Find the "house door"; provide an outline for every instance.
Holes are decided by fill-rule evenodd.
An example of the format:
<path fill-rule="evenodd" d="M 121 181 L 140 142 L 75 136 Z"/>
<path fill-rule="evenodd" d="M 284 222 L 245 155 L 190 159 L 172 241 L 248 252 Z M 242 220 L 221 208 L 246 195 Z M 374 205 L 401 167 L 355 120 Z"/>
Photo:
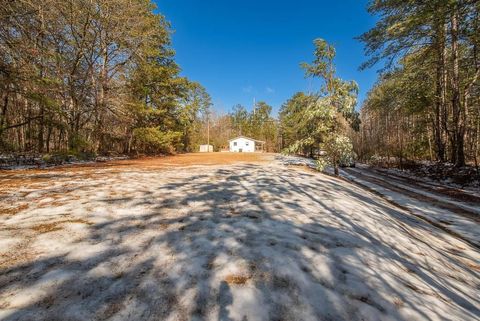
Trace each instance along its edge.
<path fill-rule="evenodd" d="M 242 148 L 239 148 L 239 151 L 240 153 L 244 151 L 243 150 Z"/>

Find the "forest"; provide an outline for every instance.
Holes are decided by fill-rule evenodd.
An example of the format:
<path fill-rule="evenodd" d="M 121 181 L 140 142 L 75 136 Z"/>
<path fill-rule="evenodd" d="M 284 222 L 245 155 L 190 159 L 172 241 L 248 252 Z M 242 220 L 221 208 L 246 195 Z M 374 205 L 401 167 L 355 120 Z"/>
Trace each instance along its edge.
<path fill-rule="evenodd" d="M 170 25 L 161 14 L 154 14 L 155 6 L 149 1 L 102 0 L 94 1 L 11 1 L 0 9 L 0 89 L 2 100 L 0 120 L 0 148 L 3 153 L 27 153 L 53 155 L 73 155 L 80 157 L 115 154 L 156 154 L 195 151 L 199 144 L 207 142 L 207 126 L 212 128 L 212 138 L 217 149 L 226 145 L 232 134 L 245 134 L 268 140 L 268 150 L 276 151 L 276 124 L 271 115 L 272 108 L 262 101 L 257 104 L 256 112 L 251 114 L 239 104 L 230 115 L 216 115 L 211 109 L 211 98 L 200 84 L 179 75 L 181 69 L 176 63 L 171 41 Z"/>
<path fill-rule="evenodd" d="M 334 49 L 323 43 L 316 42 L 316 60 L 312 68 L 307 66 L 306 76 L 319 76 L 326 84 L 317 94 L 298 92 L 283 105 L 280 114 L 282 138 L 287 150 L 313 156 L 314 152 L 322 149 L 331 155 L 335 149 L 340 155 L 354 155 L 360 161 L 380 165 L 404 167 L 415 161 L 430 161 L 453 164 L 458 168 L 472 163 L 478 170 L 480 151 L 480 71 L 479 44 L 480 34 L 479 23 L 480 1 L 370 1 L 369 12 L 380 18 L 375 27 L 357 38 L 364 43 L 366 54 L 369 58 L 360 68 L 379 68 L 378 80 L 361 107 L 358 116 L 352 106 L 352 99 L 356 98 L 354 86 L 345 84 L 343 90 L 336 88 L 343 81 L 334 78 L 334 67 L 330 60 L 335 56 Z M 332 146 L 332 137 L 342 134 L 343 144 L 338 142 Z"/>
<path fill-rule="evenodd" d="M 176 151 L 186 151 L 190 149 L 198 129 L 199 115 L 208 113 L 211 104 L 209 96 L 200 84 L 179 76 L 180 68 L 175 62 L 170 40 L 170 26 L 162 15 L 154 13 L 155 6 L 149 1 L 102 0 L 94 1 L 10 1 L 0 9 L 0 87 L 2 102 L 0 121 L 0 147 L 5 152 L 54 153 L 67 153 L 86 156 L 94 154 L 169 153 Z"/>
<path fill-rule="evenodd" d="M 454 163 L 458 168 L 472 162 L 478 168 L 480 145 L 480 88 L 479 84 L 480 70 L 479 42 L 480 38 L 480 2 L 474 0 L 446 1 L 431 0 L 433 1 L 372 1 L 369 8 L 370 12 L 382 18 L 375 27 L 358 38 L 366 45 L 366 53 L 371 57 L 361 68 L 366 68 L 380 64 L 383 68 L 378 80 L 361 109 L 362 124 L 360 133 L 353 136 L 358 155 L 362 160 L 375 156 L 392 157 L 398 160 L 425 160 Z"/>
<path fill-rule="evenodd" d="M 267 151 L 317 156 L 323 152 L 328 156 L 321 161 L 337 166 L 351 157 L 363 162 L 403 165 L 415 161 L 448 162 L 460 167 L 470 164 L 478 166 L 480 154 L 480 113 L 479 2 L 474 0 L 442 1 L 370 1 L 368 11 L 379 18 L 374 28 L 357 37 L 365 46 L 367 59 L 361 68 L 379 68 L 378 79 L 361 106 L 357 106 L 358 85 L 352 80 L 343 80 L 335 73 L 335 48 L 325 40 L 315 39 L 314 61 L 301 64 L 306 76 L 319 79 L 323 85 L 314 92 L 298 92 L 282 105 L 277 116 L 266 102 L 258 102 L 251 108 L 236 104 L 227 114 L 215 111 L 206 89 L 199 83 L 181 76 L 171 43 L 171 26 L 149 0 L 87 0 L 66 1 L 54 0 L 30 1 L 10 1 L 0 8 L 0 82 L 1 102 L 0 125 L 0 149 L 3 154 L 72 155 L 87 157 L 94 155 L 129 155 L 162 154 L 197 151 L 198 145 L 210 141 L 218 151 L 225 147 L 229 138 L 240 134 L 266 141 Z"/>

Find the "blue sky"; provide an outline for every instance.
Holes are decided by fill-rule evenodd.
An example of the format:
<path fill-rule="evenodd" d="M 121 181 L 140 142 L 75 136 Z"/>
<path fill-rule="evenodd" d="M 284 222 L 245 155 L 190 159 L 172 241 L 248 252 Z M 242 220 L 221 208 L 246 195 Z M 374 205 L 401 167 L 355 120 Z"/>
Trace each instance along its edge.
<path fill-rule="evenodd" d="M 201 83 L 211 95 L 216 110 L 226 112 L 234 105 L 239 103 L 251 109 L 254 97 L 257 101 L 262 100 L 273 106 L 275 114 L 282 104 L 297 91 L 317 90 L 318 84 L 304 78 L 303 71 L 299 66 L 301 62 L 310 62 L 313 58 L 313 39 L 324 38 L 338 49 L 336 62 L 338 75 L 345 80 L 356 80 L 360 87 L 360 100 L 362 100 L 377 78 L 375 70 L 359 71 L 358 67 L 366 59 L 363 53 L 363 45 L 353 38 L 372 27 L 376 20 L 366 12 L 367 0 L 299 0 L 295 1 L 277 0 L 239 0 L 235 1 L 219 0 L 156 0 L 159 11 L 171 22 L 173 31 L 173 46 L 176 51 L 176 60 L 182 69 L 182 75 Z"/>

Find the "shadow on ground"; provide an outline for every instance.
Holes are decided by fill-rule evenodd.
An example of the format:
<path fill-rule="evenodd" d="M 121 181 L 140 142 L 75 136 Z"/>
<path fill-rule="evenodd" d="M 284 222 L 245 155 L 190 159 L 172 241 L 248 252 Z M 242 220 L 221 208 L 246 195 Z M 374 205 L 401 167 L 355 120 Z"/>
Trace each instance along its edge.
<path fill-rule="evenodd" d="M 479 299 L 466 290 L 468 280 L 478 280 L 479 272 L 468 268 L 460 253 L 448 253 L 445 243 L 436 243 L 442 232 L 391 207 L 377 198 L 341 181 L 295 170 L 269 169 L 259 165 L 237 165 L 179 178 L 172 182 L 146 186 L 140 191 L 143 196 L 135 198 L 119 196 L 100 200 L 108 205 L 146 208 L 142 214 L 123 215 L 89 227 L 88 236 L 74 241 L 79 250 L 46 257 L 27 264 L 0 271 L 0 293 L 16 292 L 17 301 L 0 307 L 6 311 L 4 320 L 328 320 L 445 319 L 448 314 L 453 318 L 479 318 Z M 458 274 L 439 271 L 442 265 Z M 466 280 L 458 280 L 457 274 L 465 275 Z"/>

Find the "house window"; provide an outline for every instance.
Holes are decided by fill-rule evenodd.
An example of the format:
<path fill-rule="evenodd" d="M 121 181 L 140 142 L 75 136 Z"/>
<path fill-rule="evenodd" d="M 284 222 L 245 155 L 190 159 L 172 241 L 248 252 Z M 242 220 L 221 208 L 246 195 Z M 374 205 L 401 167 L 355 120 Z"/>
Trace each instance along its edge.
<path fill-rule="evenodd" d="M 234 141 L 233 146 L 237 146 L 237 142 L 235 142 Z"/>
<path fill-rule="evenodd" d="M 246 142 L 245 145 L 248 146 L 249 146 L 249 142 Z"/>

